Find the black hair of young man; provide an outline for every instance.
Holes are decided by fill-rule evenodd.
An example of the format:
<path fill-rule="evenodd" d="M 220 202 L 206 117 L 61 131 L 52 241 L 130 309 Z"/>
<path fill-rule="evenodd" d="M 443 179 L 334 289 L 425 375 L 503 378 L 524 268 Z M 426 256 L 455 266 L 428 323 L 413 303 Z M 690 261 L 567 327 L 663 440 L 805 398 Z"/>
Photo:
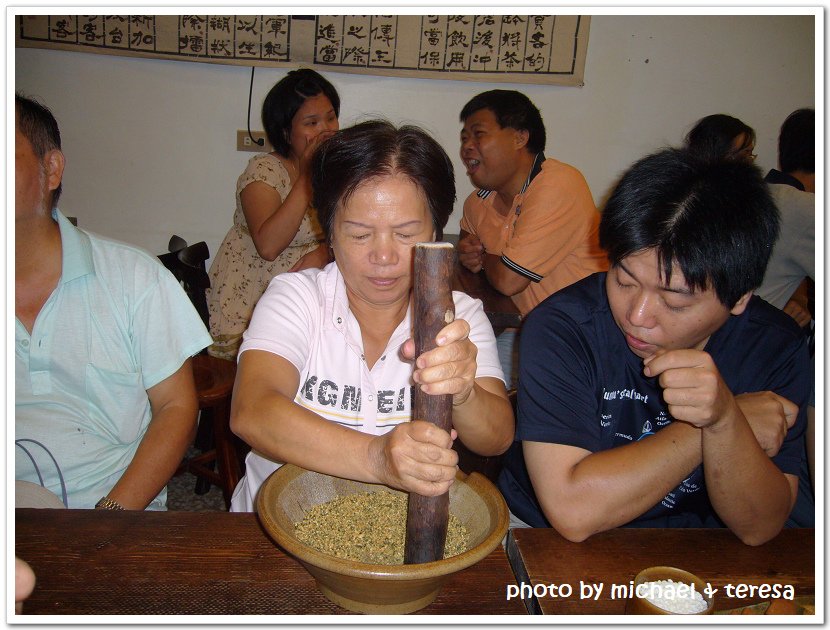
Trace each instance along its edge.
<path fill-rule="evenodd" d="M 652 248 L 656 249 L 666 283 L 670 281 L 673 264 L 677 263 L 690 289 L 694 291 L 712 287 L 720 302 L 731 309 L 745 293 L 760 286 L 779 230 L 779 213 L 758 167 L 740 161 L 706 159 L 684 149 L 665 149 L 639 160 L 622 177 L 603 210 L 600 226 L 600 244 L 607 252 L 610 264 L 615 266 L 628 256 Z"/>

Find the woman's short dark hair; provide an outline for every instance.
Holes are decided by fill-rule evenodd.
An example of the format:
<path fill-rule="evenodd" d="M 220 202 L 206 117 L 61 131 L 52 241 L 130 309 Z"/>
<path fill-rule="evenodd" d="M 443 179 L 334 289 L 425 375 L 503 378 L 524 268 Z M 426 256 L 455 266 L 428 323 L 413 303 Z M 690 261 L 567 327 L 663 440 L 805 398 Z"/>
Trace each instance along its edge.
<path fill-rule="evenodd" d="M 779 136 L 778 150 L 780 167 L 782 172 L 789 173 L 800 171 L 815 173 L 815 110 L 811 108 L 804 108 L 792 112 L 782 125 Z"/>
<path fill-rule="evenodd" d="M 56 150 L 61 151 L 61 138 L 58 124 L 50 109 L 33 99 L 16 92 L 15 99 L 17 122 L 17 128 L 31 144 L 35 155 L 41 162 L 49 151 Z M 62 181 L 52 193 L 52 206 L 56 208 L 62 189 Z"/>
<path fill-rule="evenodd" d="M 293 118 L 306 99 L 322 93 L 328 98 L 334 109 L 335 115 L 339 117 L 340 105 L 340 98 L 334 86 L 322 76 L 314 70 L 304 68 L 291 71 L 271 88 L 263 103 L 262 110 L 262 122 L 268 139 L 275 151 L 284 157 L 288 157 L 290 149 L 289 138 Z"/>
<path fill-rule="evenodd" d="M 712 287 L 720 302 L 731 309 L 745 293 L 760 286 L 779 230 L 779 213 L 759 169 L 752 164 L 724 158 L 713 160 L 683 149 L 666 149 L 641 159 L 626 172 L 612 193 L 603 211 L 600 226 L 600 244 L 606 251 L 611 265 L 615 266 L 628 256 L 649 249 L 656 249 L 665 281 L 669 283 L 673 263 L 677 263 L 690 289 L 697 291 Z"/>
<path fill-rule="evenodd" d="M 336 212 L 362 184 L 375 178 L 403 175 L 410 179 L 423 194 L 430 212 L 437 239 L 442 239 L 443 230 L 453 209 L 456 195 L 452 162 L 440 144 L 421 128 L 413 125 L 405 125 L 398 128 L 385 120 L 371 120 L 343 129 L 321 144 L 312 158 L 312 178 L 313 202 L 323 228 L 330 239 Z"/>
<path fill-rule="evenodd" d="M 546 133 L 543 121 L 539 110 L 527 96 L 520 92 L 512 90 L 495 89 L 481 93 L 471 99 L 463 108 L 460 114 L 460 122 L 465 122 L 467 118 L 479 110 L 488 109 L 493 112 L 500 127 L 515 129 L 519 131 L 528 130 L 528 151 L 534 154 L 544 151 L 546 143 Z"/>
<path fill-rule="evenodd" d="M 754 145 L 756 138 L 755 131 L 740 120 L 731 116 L 723 114 L 713 114 L 699 120 L 686 136 L 685 141 L 686 148 L 702 155 L 717 159 L 727 157 L 734 158 L 742 151 Z M 735 148 L 733 144 L 736 138 L 744 133 L 744 141 L 740 147 Z"/>

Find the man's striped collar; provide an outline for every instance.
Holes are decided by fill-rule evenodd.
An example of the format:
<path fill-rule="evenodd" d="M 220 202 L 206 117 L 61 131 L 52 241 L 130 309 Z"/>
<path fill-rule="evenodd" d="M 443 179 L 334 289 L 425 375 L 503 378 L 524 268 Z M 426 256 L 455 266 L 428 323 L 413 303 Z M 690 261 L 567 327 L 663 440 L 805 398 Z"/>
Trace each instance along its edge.
<path fill-rule="evenodd" d="M 529 174 L 519 194 L 524 194 L 531 182 L 542 170 L 542 165 L 545 160 L 544 152 L 538 152 L 535 157 L 533 164 Z M 487 199 L 495 190 L 478 189 L 475 194 L 482 199 Z"/>

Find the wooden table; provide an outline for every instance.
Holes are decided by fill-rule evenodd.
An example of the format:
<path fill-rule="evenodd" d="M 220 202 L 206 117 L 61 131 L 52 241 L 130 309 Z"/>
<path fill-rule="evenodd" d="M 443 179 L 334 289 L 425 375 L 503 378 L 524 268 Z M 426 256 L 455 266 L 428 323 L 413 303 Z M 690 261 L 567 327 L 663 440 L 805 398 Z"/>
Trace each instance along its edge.
<path fill-rule="evenodd" d="M 497 335 L 506 328 L 517 328 L 521 326 L 522 320 L 521 313 L 511 298 L 497 291 L 487 280 L 484 272 L 474 273 L 465 268 L 456 259 L 456 263 L 453 274 L 452 289 L 462 291 L 473 297 L 481 300 L 486 314 Z"/>
<path fill-rule="evenodd" d="M 611 599 L 611 585 L 629 585 L 639 571 L 650 566 L 667 565 L 689 570 L 718 589 L 715 595 L 715 611 L 731 609 L 771 599 L 770 595 L 740 598 L 734 587 L 730 598 L 725 585 L 789 584 L 793 586 L 796 597 L 814 594 L 815 568 L 814 529 L 786 529 L 770 542 L 758 547 L 745 546 L 727 529 L 617 529 L 598 534 L 581 543 L 569 542 L 552 529 L 522 529 L 509 530 L 508 555 L 519 585 L 570 585 L 573 592 L 567 597 L 551 597 L 549 588 L 539 597 L 531 596 L 524 600 L 530 613 L 538 614 L 624 614 L 625 599 Z M 581 597 L 581 584 L 604 584 L 599 599 Z M 555 595 L 563 589 L 556 588 Z"/>
<path fill-rule="evenodd" d="M 15 554 L 30 563 L 37 577 L 35 591 L 23 604 L 23 614 L 248 615 L 352 614 L 329 601 L 319 592 L 313 579 L 298 562 L 281 551 L 264 533 L 254 513 L 139 512 L 128 511 L 16 509 Z M 419 612 L 424 614 L 495 615 L 527 613 L 522 603 L 515 599 L 506 601 L 506 589 L 516 582 L 501 545 L 481 562 L 448 578 L 434 603 Z"/>

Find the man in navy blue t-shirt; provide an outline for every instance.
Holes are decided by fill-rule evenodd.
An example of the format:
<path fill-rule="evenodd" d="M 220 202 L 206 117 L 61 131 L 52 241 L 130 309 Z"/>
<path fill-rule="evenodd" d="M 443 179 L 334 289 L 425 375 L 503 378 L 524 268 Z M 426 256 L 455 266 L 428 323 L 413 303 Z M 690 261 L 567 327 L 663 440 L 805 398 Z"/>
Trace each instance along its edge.
<path fill-rule="evenodd" d="M 600 230 L 601 245 L 608 253 L 611 268 L 553 294 L 529 314 L 521 335 L 517 435 L 498 483 L 514 515 L 533 527 L 553 526 L 566 538 L 579 542 L 594 533 L 621 526 L 658 527 L 728 527 L 747 544 L 760 544 L 774 537 L 785 524 L 798 496 L 798 473 L 804 454 L 804 417 L 810 382 L 807 348 L 793 320 L 751 293 L 760 284 L 779 228 L 780 216 L 756 167 L 738 162 L 703 160 L 682 150 L 668 149 L 640 160 L 623 177 L 604 209 Z"/>

